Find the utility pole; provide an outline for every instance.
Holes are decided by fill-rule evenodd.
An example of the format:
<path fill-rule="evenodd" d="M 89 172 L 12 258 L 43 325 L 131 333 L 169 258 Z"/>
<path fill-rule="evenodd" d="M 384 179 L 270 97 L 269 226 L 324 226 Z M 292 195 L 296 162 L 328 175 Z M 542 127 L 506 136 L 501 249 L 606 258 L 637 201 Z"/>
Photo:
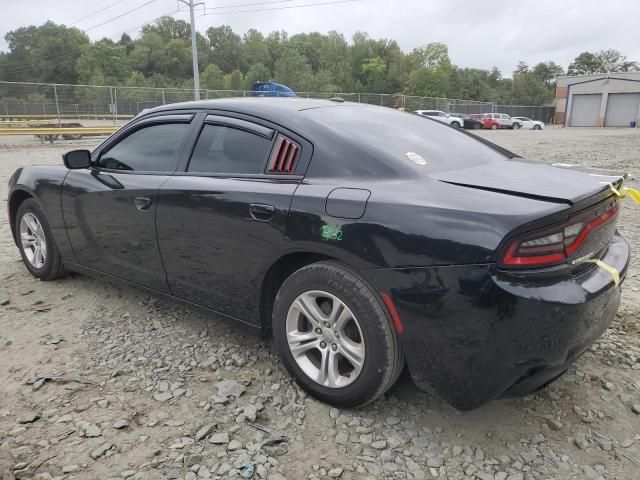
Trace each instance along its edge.
<path fill-rule="evenodd" d="M 195 16 L 194 11 L 194 7 L 198 5 L 204 5 L 204 2 L 194 3 L 194 0 L 177 0 L 180 2 L 188 6 L 190 10 L 191 41 L 192 47 L 193 74 L 194 78 L 194 100 L 200 100 L 200 85 L 198 61 L 196 38 Z"/>

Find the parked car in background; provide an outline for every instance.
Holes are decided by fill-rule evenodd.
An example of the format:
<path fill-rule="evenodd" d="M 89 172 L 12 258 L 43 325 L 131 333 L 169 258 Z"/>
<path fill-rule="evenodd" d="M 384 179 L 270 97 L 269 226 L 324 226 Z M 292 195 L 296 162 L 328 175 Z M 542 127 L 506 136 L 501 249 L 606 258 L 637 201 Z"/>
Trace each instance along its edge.
<path fill-rule="evenodd" d="M 443 111 L 437 110 L 418 110 L 413 113 L 423 116 L 427 116 L 443 123 L 445 123 L 457 128 L 463 127 L 464 122 L 462 118 L 449 114 Z"/>
<path fill-rule="evenodd" d="M 484 128 L 484 124 L 480 119 L 474 118 L 470 115 L 462 113 L 453 113 L 451 114 L 453 117 L 457 117 L 463 120 L 463 127 L 466 129 L 480 129 Z"/>
<path fill-rule="evenodd" d="M 272 82 L 256 82 L 252 88 L 252 92 L 253 96 L 264 97 L 296 97 L 295 91 L 286 86 L 278 83 Z"/>
<path fill-rule="evenodd" d="M 544 123 L 540 121 L 533 120 L 527 117 L 513 117 L 514 124 L 514 128 L 522 128 L 534 130 L 540 130 L 544 129 Z"/>
<path fill-rule="evenodd" d="M 491 114 L 473 114 L 469 116 L 477 120 L 481 121 L 483 125 L 483 128 L 487 129 L 491 129 L 495 130 L 501 128 L 501 125 L 499 121 L 491 116 Z"/>
<path fill-rule="evenodd" d="M 502 113 L 486 113 L 487 118 L 492 118 L 498 121 L 500 125 L 498 128 L 513 129 L 514 127 L 514 123 L 512 118 L 510 115 Z"/>

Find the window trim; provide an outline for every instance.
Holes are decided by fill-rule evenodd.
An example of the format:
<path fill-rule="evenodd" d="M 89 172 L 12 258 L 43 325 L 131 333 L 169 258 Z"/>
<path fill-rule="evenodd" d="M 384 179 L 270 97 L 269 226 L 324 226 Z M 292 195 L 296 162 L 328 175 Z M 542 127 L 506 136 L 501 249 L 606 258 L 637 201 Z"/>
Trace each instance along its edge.
<path fill-rule="evenodd" d="M 205 124 L 227 126 L 246 131 L 258 135 L 272 141 L 276 130 L 247 121 L 230 117 L 208 114 L 205 119 Z"/>
<path fill-rule="evenodd" d="M 190 139 L 190 125 L 197 114 L 189 113 L 187 114 L 170 114 L 148 117 L 144 117 L 134 123 L 126 125 L 111 138 L 92 153 L 91 170 L 97 172 L 140 175 L 171 175 L 176 171 L 179 165 L 183 150 L 187 146 Z M 128 170 L 110 169 L 98 166 L 98 163 L 102 155 L 133 134 L 140 130 L 153 126 L 163 124 L 186 124 L 187 126 L 183 139 L 177 147 L 173 159 L 173 166 L 171 170 Z"/>

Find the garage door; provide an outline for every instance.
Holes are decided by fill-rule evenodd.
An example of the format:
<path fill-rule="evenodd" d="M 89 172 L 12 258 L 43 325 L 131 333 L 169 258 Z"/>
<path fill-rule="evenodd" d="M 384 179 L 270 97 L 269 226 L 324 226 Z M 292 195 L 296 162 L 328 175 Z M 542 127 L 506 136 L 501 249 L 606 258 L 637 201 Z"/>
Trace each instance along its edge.
<path fill-rule="evenodd" d="M 572 106 L 571 111 L 570 126 L 579 127 L 594 127 L 598 126 L 598 120 L 600 112 L 602 96 L 601 94 L 581 94 L 577 95 L 573 95 Z"/>
<path fill-rule="evenodd" d="M 628 127 L 630 122 L 638 120 L 638 113 L 640 106 L 640 93 L 618 93 L 616 94 L 609 94 L 605 119 L 605 126 L 612 127 Z"/>

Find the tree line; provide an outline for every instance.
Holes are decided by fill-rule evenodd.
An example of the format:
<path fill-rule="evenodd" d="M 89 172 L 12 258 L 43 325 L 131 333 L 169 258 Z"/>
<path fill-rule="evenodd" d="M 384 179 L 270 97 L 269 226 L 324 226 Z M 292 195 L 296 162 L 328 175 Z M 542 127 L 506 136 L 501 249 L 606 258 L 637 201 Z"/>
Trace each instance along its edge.
<path fill-rule="evenodd" d="M 516 105 L 541 105 L 554 99 L 555 77 L 565 74 L 565 69 L 553 61 L 540 62 L 532 67 L 521 61 L 509 79 L 496 67 L 490 70 L 456 66 L 452 63 L 446 44 L 434 42 L 405 54 L 395 40 L 371 38 L 366 32 L 357 32 L 350 41 L 337 32 L 288 35 L 285 31 L 275 31 L 265 35 L 253 28 L 240 36 L 228 26 L 209 27 L 204 34 L 197 33 L 201 88 L 235 90 L 250 89 L 255 82 L 273 80 L 287 85 L 297 91 L 383 93 L 466 99 Z M 10 51 L 0 53 L 0 80 L 143 87 L 193 87 L 190 34 L 190 25 L 184 21 L 165 16 L 143 27 L 140 36 L 134 40 L 126 33 L 116 40 L 105 38 L 93 43 L 82 30 L 48 22 L 42 25 L 19 28 L 4 35 Z M 616 50 L 609 49 L 598 52 L 581 52 L 566 70 L 569 75 L 639 70 L 639 65 Z"/>

